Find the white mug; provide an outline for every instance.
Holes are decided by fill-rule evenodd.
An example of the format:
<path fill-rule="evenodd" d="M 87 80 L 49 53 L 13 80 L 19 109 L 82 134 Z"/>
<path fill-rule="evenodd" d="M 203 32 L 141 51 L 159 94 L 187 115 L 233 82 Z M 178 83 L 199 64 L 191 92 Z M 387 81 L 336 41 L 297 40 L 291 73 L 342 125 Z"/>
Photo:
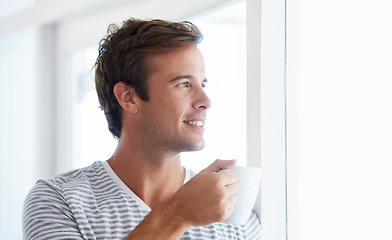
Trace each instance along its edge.
<path fill-rule="evenodd" d="M 236 195 L 237 201 L 234 206 L 234 209 L 230 217 L 223 221 L 225 223 L 241 225 L 245 224 L 249 218 L 255 203 L 258 194 L 261 178 L 261 168 L 249 167 L 239 166 L 235 166 L 229 170 L 237 174 L 238 176 L 238 180 L 239 190 Z"/>

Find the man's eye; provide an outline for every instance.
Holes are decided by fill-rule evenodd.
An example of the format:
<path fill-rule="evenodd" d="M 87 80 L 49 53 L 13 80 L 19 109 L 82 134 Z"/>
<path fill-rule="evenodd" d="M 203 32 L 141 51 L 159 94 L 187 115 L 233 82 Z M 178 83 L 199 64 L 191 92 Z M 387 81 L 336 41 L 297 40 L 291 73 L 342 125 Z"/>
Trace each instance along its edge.
<path fill-rule="evenodd" d="M 190 83 L 188 82 L 182 82 L 178 84 L 178 86 L 183 87 L 185 88 L 190 87 Z"/>
<path fill-rule="evenodd" d="M 201 84 L 202 88 L 205 88 L 207 83 L 207 80 L 204 80 L 204 82 L 203 80 Z"/>

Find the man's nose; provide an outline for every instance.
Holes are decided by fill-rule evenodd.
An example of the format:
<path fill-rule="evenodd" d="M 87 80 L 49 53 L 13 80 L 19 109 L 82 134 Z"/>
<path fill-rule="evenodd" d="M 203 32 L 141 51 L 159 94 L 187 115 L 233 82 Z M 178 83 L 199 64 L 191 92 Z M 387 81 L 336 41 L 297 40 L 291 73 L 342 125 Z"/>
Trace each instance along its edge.
<path fill-rule="evenodd" d="M 201 88 L 197 91 L 196 96 L 196 98 L 193 104 L 193 106 L 195 109 L 206 110 L 210 108 L 212 103 L 211 102 L 210 98 L 209 98 L 204 89 L 205 88 Z"/>

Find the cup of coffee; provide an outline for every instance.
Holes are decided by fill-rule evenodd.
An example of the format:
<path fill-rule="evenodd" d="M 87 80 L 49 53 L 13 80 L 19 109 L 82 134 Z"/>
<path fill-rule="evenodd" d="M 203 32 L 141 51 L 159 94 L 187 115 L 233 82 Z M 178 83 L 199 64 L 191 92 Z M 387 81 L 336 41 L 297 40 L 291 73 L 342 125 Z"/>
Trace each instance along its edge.
<path fill-rule="evenodd" d="M 231 224 L 244 225 L 249 218 L 255 203 L 258 194 L 261 178 L 261 168 L 250 167 L 238 166 L 233 166 L 235 167 L 228 169 L 238 175 L 238 180 L 239 190 L 236 195 L 237 201 L 234 206 L 234 209 L 230 217 L 222 222 Z"/>

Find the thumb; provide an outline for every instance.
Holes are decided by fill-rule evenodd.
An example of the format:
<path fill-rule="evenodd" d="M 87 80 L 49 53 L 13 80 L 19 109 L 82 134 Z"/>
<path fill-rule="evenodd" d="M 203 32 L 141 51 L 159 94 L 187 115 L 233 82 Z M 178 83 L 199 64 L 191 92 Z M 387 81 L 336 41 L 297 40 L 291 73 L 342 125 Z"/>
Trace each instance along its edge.
<path fill-rule="evenodd" d="M 222 160 L 218 159 L 213 162 L 213 163 L 203 170 L 201 171 L 204 172 L 218 172 L 221 170 L 228 169 L 234 167 L 237 162 L 238 161 L 234 159 L 232 160 Z"/>

